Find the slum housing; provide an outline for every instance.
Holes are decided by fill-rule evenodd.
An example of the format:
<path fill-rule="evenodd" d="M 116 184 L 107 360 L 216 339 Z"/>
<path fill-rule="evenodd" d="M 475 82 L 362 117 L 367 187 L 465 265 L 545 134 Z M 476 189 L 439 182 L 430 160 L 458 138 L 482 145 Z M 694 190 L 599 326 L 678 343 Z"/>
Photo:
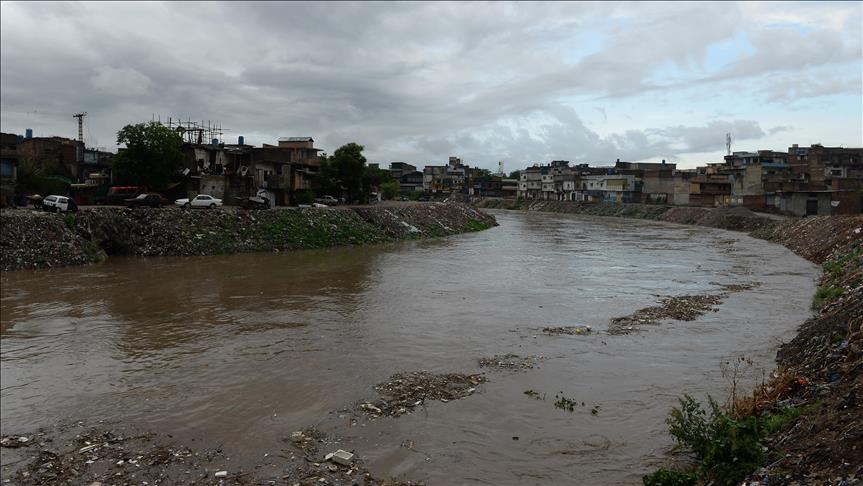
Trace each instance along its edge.
<path fill-rule="evenodd" d="M 689 170 L 677 169 L 676 164 L 617 161 L 610 167 L 591 167 L 586 164 L 571 166 L 568 161 L 554 161 L 545 165 L 536 164 L 521 171 L 516 198 L 522 199 L 622 203 L 654 203 L 708 207 L 740 206 L 757 211 L 775 211 L 799 216 L 861 213 L 863 201 L 863 149 L 813 145 L 807 148 L 794 145 L 785 152 L 766 150 L 755 152 L 734 152 L 724 157 L 725 161 Z"/>
<path fill-rule="evenodd" d="M 175 181 L 164 194 L 169 198 L 191 197 L 205 192 L 230 204 L 233 199 L 255 195 L 262 191 L 277 205 L 293 204 L 297 192 L 311 188 L 312 178 L 319 172 L 320 160 L 312 137 L 289 137 L 279 139 L 276 144 L 264 144 L 260 147 L 244 144 L 244 137 L 239 136 L 236 144 L 226 144 L 215 138 L 206 143 L 199 139 L 191 138 L 183 142 L 184 165 L 175 176 Z M 28 174 L 37 173 L 44 179 L 57 182 L 55 192 L 72 196 L 79 205 L 104 203 L 109 188 L 113 183 L 112 170 L 114 153 L 84 147 L 81 141 L 60 137 L 32 137 L 32 130 L 28 129 L 25 136 L 5 133 L 0 134 L 0 174 L 2 178 L 2 206 L 10 205 L 16 194 L 16 185 Z"/>
<path fill-rule="evenodd" d="M 465 164 L 460 157 L 451 156 L 445 165 L 427 165 L 422 169 L 407 162 L 391 162 L 389 170 L 403 197 L 433 196 L 462 198 L 495 197 L 531 200 L 685 205 L 707 207 L 740 206 L 759 211 L 772 211 L 801 216 L 860 213 L 863 208 L 863 149 L 814 145 L 802 148 L 795 144 L 784 151 L 732 152 L 723 161 L 688 170 L 679 169 L 675 163 L 629 162 L 618 160 L 607 166 L 573 165 L 567 160 L 555 160 L 547 164 L 534 164 L 519 171 L 518 179 L 506 178 L 501 168 L 497 174 Z M 299 192 L 311 190 L 314 177 L 319 173 L 321 159 L 312 137 L 284 137 L 274 144 L 248 145 L 240 135 L 236 144 L 223 143 L 220 138 L 205 138 L 202 129 L 182 128 L 184 164 L 165 196 L 169 198 L 190 197 L 203 192 L 231 204 L 237 199 L 264 193 L 276 205 L 296 205 Z M 24 136 L 0 133 L 0 203 L 7 206 L 15 195 L 16 180 L 37 171 L 69 189 L 65 192 L 81 204 L 102 203 L 112 180 L 112 153 L 85 147 L 82 141 L 57 137 L 33 137 L 29 128 Z"/>

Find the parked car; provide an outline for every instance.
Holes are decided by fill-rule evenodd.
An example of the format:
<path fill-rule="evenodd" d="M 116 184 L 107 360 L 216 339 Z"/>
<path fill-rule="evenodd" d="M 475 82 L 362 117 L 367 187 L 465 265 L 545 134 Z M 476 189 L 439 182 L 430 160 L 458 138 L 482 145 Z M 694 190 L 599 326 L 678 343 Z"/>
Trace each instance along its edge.
<path fill-rule="evenodd" d="M 125 199 L 125 205 L 128 207 L 137 207 L 148 206 L 153 208 L 157 208 L 163 205 L 170 204 L 170 201 L 156 193 L 143 193 L 134 198 Z"/>
<path fill-rule="evenodd" d="M 113 186 L 108 191 L 106 198 L 106 204 L 111 205 L 119 205 L 124 203 L 126 199 L 134 198 L 143 193 L 143 188 L 136 186 Z"/>
<path fill-rule="evenodd" d="M 199 194 L 192 199 L 184 198 L 175 200 L 175 204 L 187 209 L 196 208 L 208 208 L 213 209 L 224 204 L 221 200 L 208 195 Z"/>
<path fill-rule="evenodd" d="M 77 204 L 70 198 L 64 196 L 54 195 L 49 195 L 42 200 L 42 208 L 50 212 L 76 212 L 78 209 Z"/>
<path fill-rule="evenodd" d="M 249 197 L 235 198 L 244 209 L 251 210 L 255 210 L 270 209 L 271 204 L 266 191 L 260 190 L 255 196 Z"/>
<path fill-rule="evenodd" d="M 319 198 L 316 198 L 315 201 L 316 203 L 330 205 L 335 205 L 339 204 L 339 200 L 338 199 L 334 197 L 329 195 L 326 195 Z"/>

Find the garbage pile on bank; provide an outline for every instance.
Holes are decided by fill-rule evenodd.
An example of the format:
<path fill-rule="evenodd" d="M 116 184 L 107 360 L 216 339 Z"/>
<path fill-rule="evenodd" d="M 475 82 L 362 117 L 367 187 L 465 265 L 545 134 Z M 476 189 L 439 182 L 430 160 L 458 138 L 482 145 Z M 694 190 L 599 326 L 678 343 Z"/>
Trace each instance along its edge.
<path fill-rule="evenodd" d="M 823 299 L 816 299 L 816 305 L 820 306 L 818 315 L 806 321 L 792 340 L 780 347 L 776 357 L 780 367 L 771 381 L 753 395 L 769 395 L 772 400 L 753 403 L 754 413 L 790 406 L 802 412 L 800 416 L 787 427 L 770 438 L 767 464 L 753 479 L 769 478 L 771 484 L 853 484 L 863 479 L 863 233 L 863 217 L 844 217 L 840 218 L 809 218 L 774 229 L 771 240 L 792 241 L 795 251 L 823 265 L 824 272 L 819 282 L 819 289 L 832 289 Z M 799 239 L 794 237 L 796 231 L 805 236 Z"/>
<path fill-rule="evenodd" d="M 429 203 L 398 206 L 377 207 L 373 206 L 352 208 L 357 214 L 391 238 L 398 239 L 409 239 L 423 237 L 437 237 L 472 231 L 476 231 L 489 228 L 498 224 L 493 217 L 470 206 L 459 203 Z"/>
<path fill-rule="evenodd" d="M 426 401 L 431 400 L 446 402 L 467 397 L 474 393 L 479 385 L 487 380 L 482 374 L 462 374 L 458 373 L 442 374 L 434 374 L 427 371 L 415 371 L 407 373 L 397 373 L 391 376 L 387 382 L 378 384 L 374 388 L 381 395 L 378 400 L 360 403 L 357 408 L 360 413 L 370 416 L 382 416 L 397 417 L 411 413 L 418 407 L 424 405 Z"/>
<path fill-rule="evenodd" d="M 369 244 L 406 239 L 441 236 L 489 228 L 496 224 L 494 218 L 466 205 L 465 204 L 414 204 L 394 207 L 378 206 L 351 208 L 290 208 L 261 211 L 248 211 L 231 208 L 188 210 L 174 207 L 129 209 L 109 207 L 87 208 L 75 214 L 51 214 L 28 210 L 5 210 L 1 212 L 3 230 L 0 242 L 0 260 L 4 271 L 91 263 L 103 260 L 109 255 L 160 256 L 189 256 L 261 251 L 279 251 Z"/>
<path fill-rule="evenodd" d="M 50 268 L 59 266 L 85 264 L 101 261 L 105 258 L 105 253 L 95 245 L 88 245 L 72 228 L 73 217 L 67 217 L 25 209 L 14 210 L 4 209 L 0 215 L 2 219 L 2 231 L 0 231 L 0 268 L 5 271 L 27 268 Z"/>

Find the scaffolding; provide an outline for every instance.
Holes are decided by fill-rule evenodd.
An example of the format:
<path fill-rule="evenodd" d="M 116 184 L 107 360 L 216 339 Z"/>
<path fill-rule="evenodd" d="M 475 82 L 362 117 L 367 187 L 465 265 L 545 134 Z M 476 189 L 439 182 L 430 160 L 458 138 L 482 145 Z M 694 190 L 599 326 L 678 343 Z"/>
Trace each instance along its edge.
<path fill-rule="evenodd" d="M 184 119 L 180 118 L 168 117 L 166 122 L 162 122 L 161 117 L 157 118 L 155 114 L 152 121 L 157 122 L 177 132 L 183 139 L 184 143 L 197 144 L 220 144 L 224 143 L 224 132 L 231 130 L 222 127 L 220 122 L 207 121 L 203 120 L 199 122 L 190 118 Z"/>

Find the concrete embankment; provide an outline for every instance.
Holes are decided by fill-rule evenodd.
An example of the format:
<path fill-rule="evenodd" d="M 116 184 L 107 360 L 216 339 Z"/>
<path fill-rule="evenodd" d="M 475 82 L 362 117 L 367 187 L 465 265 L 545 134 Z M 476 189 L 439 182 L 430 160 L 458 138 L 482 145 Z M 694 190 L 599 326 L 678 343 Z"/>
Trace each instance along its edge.
<path fill-rule="evenodd" d="M 168 256 L 205 255 L 263 251 L 279 251 L 377 243 L 443 236 L 486 229 L 497 224 L 493 217 L 466 205 L 458 204 L 419 203 L 407 205 L 331 208 L 284 209 L 261 211 L 246 211 L 233 208 L 189 211 L 176 208 L 153 209 L 89 208 L 74 214 L 59 215 L 27 210 L 4 210 L 0 215 L 2 230 L 0 237 L 0 268 L 5 271 L 27 268 L 45 268 L 98 262 L 111 255 Z"/>
<path fill-rule="evenodd" d="M 753 392 L 750 414 L 758 414 L 792 405 L 801 413 L 798 417 L 767 439 L 767 465 L 752 478 L 769 477 L 772 484 L 853 484 L 847 480 L 863 476 L 863 215 L 832 216 L 777 220 L 740 208 L 722 208 L 714 209 L 633 204 L 621 205 L 542 201 L 485 200 L 479 207 L 626 217 L 697 225 L 748 232 L 751 236 L 783 245 L 798 255 L 822 266 L 823 271 L 813 303 L 817 314 L 802 324 L 793 340 L 780 346 L 777 357 L 779 367 L 766 384 Z"/>

